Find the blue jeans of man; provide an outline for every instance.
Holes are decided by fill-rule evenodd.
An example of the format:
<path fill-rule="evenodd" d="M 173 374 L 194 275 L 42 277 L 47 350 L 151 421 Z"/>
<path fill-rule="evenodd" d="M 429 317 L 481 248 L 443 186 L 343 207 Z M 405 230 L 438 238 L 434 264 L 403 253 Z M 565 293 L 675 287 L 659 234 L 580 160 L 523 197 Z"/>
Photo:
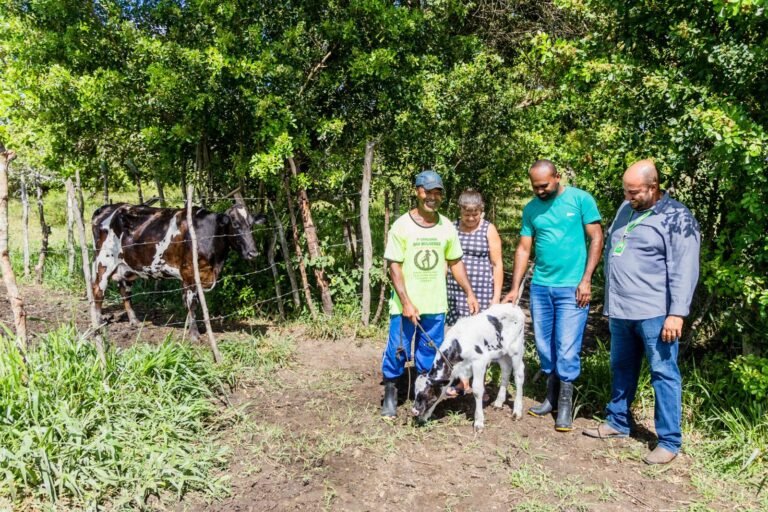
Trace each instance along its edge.
<path fill-rule="evenodd" d="M 415 366 L 418 373 L 428 372 L 432 367 L 436 354 L 436 350 L 421 330 L 416 327 L 410 320 L 404 319 L 402 315 L 391 315 L 388 341 L 382 358 L 382 373 L 385 380 L 395 380 L 404 373 L 406 362 L 411 359 L 411 341 L 415 332 Z M 444 338 L 445 314 L 431 315 L 421 314 L 419 323 L 437 348 L 441 345 Z"/>
<path fill-rule="evenodd" d="M 548 375 L 554 372 L 562 382 L 574 382 L 580 373 L 580 354 L 584 330 L 590 307 L 579 308 L 576 299 L 576 287 L 552 287 L 532 284 L 530 288 L 530 307 L 537 351 L 539 356 L 542 372 Z"/>
<path fill-rule="evenodd" d="M 661 332 L 666 316 L 660 316 L 654 318 L 639 320 L 629 320 L 610 318 L 609 322 L 611 335 L 611 352 L 610 359 L 612 378 L 611 400 L 607 407 L 607 423 L 621 433 L 630 433 L 630 407 L 635 397 L 643 354 L 648 359 L 655 398 L 655 410 L 654 417 L 659 446 L 673 453 L 677 453 L 682 445 L 681 422 L 681 400 L 682 380 L 677 361 L 679 346 L 678 341 L 667 343 L 662 341 Z"/>

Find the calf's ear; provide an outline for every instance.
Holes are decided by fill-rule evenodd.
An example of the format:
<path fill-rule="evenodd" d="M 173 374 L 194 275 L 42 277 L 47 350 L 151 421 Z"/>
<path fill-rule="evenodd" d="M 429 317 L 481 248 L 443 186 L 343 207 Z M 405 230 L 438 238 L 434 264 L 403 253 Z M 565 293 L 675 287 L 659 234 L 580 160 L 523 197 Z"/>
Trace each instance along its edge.
<path fill-rule="evenodd" d="M 256 225 L 261 225 L 265 224 L 267 220 L 266 216 L 260 214 L 255 217 L 253 224 Z"/>

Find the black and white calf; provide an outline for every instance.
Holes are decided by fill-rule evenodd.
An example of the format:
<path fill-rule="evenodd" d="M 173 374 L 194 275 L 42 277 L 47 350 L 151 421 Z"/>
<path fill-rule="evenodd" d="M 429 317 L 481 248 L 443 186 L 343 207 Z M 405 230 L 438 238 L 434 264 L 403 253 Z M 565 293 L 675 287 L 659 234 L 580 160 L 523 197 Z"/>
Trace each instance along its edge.
<path fill-rule="evenodd" d="M 498 395 L 492 406 L 499 408 L 503 406 L 511 373 L 514 368 L 515 388 L 516 394 L 512 413 L 516 420 L 522 417 L 522 395 L 524 376 L 524 365 L 523 361 L 525 316 L 520 307 L 512 304 L 497 304 L 477 315 L 460 319 L 447 333 L 430 371 L 426 374 L 419 375 L 415 383 L 415 399 L 412 413 L 420 421 L 425 421 L 430 417 L 438 403 L 449 396 L 454 384 L 461 381 L 465 390 L 469 390 L 469 378 L 472 377 L 472 392 L 476 401 L 474 426 L 475 430 L 482 430 L 484 426 L 484 416 L 482 406 L 486 370 L 491 362 L 498 362 L 501 370 L 501 381 Z"/>

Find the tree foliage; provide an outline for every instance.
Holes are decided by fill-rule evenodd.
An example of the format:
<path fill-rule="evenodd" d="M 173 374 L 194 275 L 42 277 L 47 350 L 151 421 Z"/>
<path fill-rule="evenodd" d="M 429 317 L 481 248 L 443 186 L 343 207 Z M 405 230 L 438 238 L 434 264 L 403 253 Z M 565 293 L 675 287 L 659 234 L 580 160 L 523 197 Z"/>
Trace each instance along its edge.
<path fill-rule="evenodd" d="M 186 176 L 205 196 L 241 181 L 274 197 L 282 182 L 288 156 L 301 164 L 296 185 L 308 190 L 320 211 L 332 210 L 339 220 L 355 208 L 344 195 L 359 188 L 364 143 L 376 141 L 375 193 L 394 187 L 406 190 L 409 176 L 427 166 L 442 172 L 452 197 L 468 185 L 482 189 L 491 204 L 516 191 L 530 161 L 551 157 L 572 181 L 594 193 L 607 219 L 622 200 L 621 173 L 632 160 L 646 156 L 657 160 L 667 186 L 694 211 L 704 230 L 703 271 L 694 318 L 702 320 L 700 338 L 722 339 L 735 348 L 760 346 L 768 321 L 768 247 L 766 243 L 766 99 L 767 22 L 763 2 L 714 0 L 652 2 L 648 0 L 513 0 L 339 1 L 240 2 L 232 0 L 74 1 L 0 0 L 0 138 L 18 150 L 21 162 L 65 177 L 79 168 L 87 183 L 95 184 L 106 161 L 118 185 L 126 158 L 136 162 L 145 179 L 177 184 Z"/>

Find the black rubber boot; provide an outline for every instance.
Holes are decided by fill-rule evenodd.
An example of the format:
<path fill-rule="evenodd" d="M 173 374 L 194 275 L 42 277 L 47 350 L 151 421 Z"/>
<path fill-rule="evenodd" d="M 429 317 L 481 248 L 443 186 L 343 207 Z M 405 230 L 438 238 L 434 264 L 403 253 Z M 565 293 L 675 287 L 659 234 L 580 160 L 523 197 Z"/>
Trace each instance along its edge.
<path fill-rule="evenodd" d="M 393 418 L 396 416 L 397 404 L 397 387 L 395 381 L 385 381 L 384 388 L 384 394 L 381 411 L 381 416 L 387 418 Z"/>
<path fill-rule="evenodd" d="M 548 374 L 547 385 L 547 391 L 545 399 L 540 405 L 528 408 L 528 413 L 533 416 L 540 417 L 550 414 L 554 411 L 557 404 L 559 387 L 559 381 L 557 377 L 554 373 Z"/>
<path fill-rule="evenodd" d="M 558 400 L 558 413 L 555 425 L 555 430 L 561 432 L 568 432 L 572 430 L 572 407 L 573 383 L 561 381 Z"/>

